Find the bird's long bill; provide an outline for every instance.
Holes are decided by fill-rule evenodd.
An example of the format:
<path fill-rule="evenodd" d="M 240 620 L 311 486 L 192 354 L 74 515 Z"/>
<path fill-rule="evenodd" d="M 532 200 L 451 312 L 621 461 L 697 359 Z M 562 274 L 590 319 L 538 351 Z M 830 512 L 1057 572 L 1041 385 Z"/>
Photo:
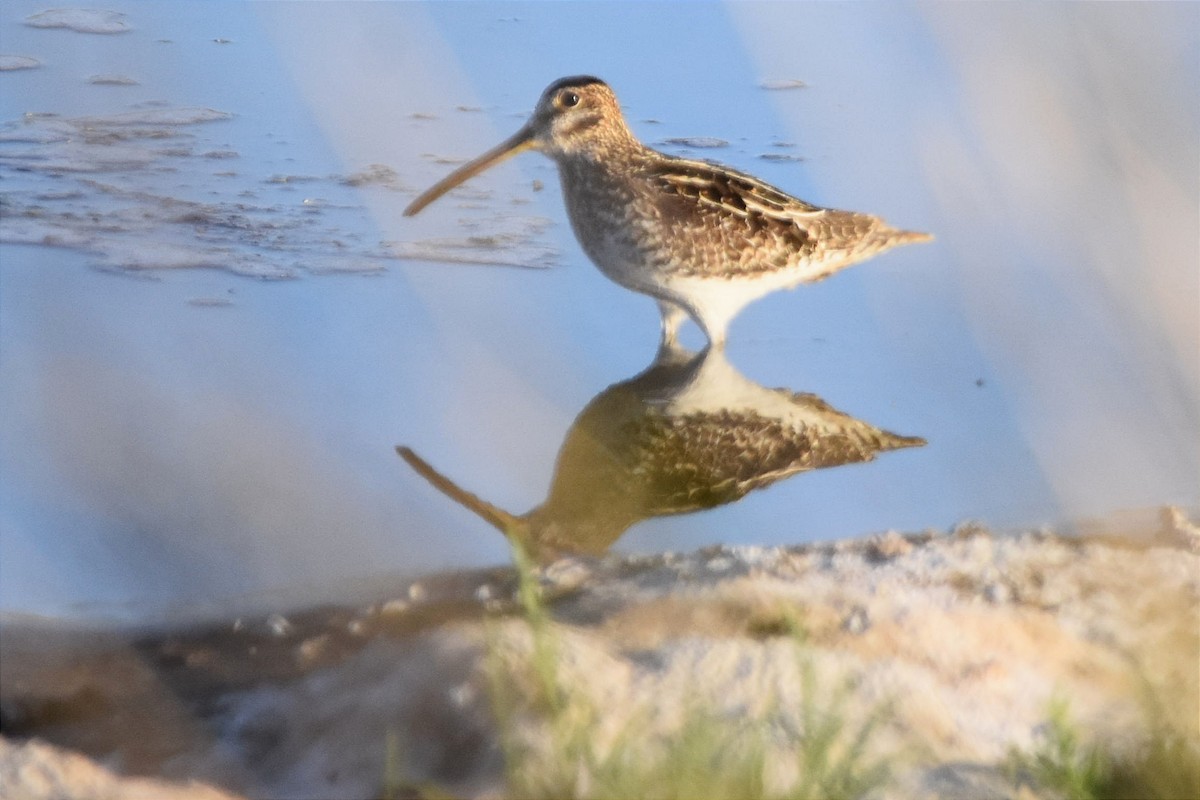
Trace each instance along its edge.
<path fill-rule="evenodd" d="M 534 144 L 533 132 L 530 126 L 525 126 L 514 135 L 495 147 L 457 169 L 413 200 L 403 212 L 404 216 L 413 216 L 447 192 L 474 176 L 518 153 L 531 148 Z"/>
<path fill-rule="evenodd" d="M 413 469 L 436 488 L 458 503 L 472 511 L 507 536 L 519 535 L 522 527 L 520 518 L 481 499 L 476 495 L 462 488 L 435 469 L 408 447 L 398 445 L 395 450 Z"/>

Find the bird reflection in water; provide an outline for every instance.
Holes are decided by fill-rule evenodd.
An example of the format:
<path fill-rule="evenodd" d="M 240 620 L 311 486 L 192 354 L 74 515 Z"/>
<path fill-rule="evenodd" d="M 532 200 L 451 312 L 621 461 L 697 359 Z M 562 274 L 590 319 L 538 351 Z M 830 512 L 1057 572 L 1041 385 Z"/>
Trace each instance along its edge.
<path fill-rule="evenodd" d="M 800 472 L 873 460 L 878 452 L 925 445 L 925 439 L 894 435 L 834 409 L 817 395 L 765 388 L 743 377 L 715 347 L 696 353 L 665 345 L 645 372 L 600 392 L 576 418 L 561 447 L 547 501 L 523 515 L 512 514 L 459 487 L 406 446 L 396 450 L 421 476 L 457 502 L 469 508 L 542 561 L 566 554 L 598 554 L 608 549 L 631 525 L 651 517 L 699 511 L 738 500 L 748 493 Z"/>

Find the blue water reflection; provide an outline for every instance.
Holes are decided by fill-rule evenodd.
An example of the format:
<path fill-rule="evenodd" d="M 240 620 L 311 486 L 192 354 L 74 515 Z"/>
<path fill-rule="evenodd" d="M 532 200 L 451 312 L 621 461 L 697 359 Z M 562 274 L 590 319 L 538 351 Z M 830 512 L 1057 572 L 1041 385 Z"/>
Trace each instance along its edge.
<path fill-rule="evenodd" d="M 654 303 L 610 284 L 584 259 L 567 226 L 552 164 L 532 154 L 482 176 L 417 220 L 399 215 L 415 191 L 516 129 L 550 79 L 588 71 L 615 88 L 636 134 L 649 143 L 704 136 L 730 143 L 689 153 L 726 162 L 815 203 L 865 211 L 939 237 L 751 306 L 731 326 L 728 359 L 752 383 L 806 390 L 879 427 L 925 436 L 928 446 L 859 466 L 814 472 L 702 514 L 646 520 L 617 544 L 622 551 L 690 549 L 715 542 L 770 544 L 950 525 L 970 517 L 1004 528 L 1170 503 L 1199 504 L 1198 206 L 1194 175 L 1200 140 L 1200 6 L 523 4 L 113 3 L 97 7 L 125 13 L 132 31 L 107 35 L 25 26 L 37 8 L 8 4 L 0 11 L 0 50 L 39 58 L 41 67 L 0 73 L 0 362 L 0 608 L 70 615 L 146 614 L 163 607 L 338 598 L 376 576 L 501 561 L 504 544 L 406 468 L 391 448 L 409 442 L 447 474 L 504 508 L 532 508 L 546 496 L 558 450 L 576 415 L 597 393 L 639 371 L 653 356 L 658 326 Z M 232 118 L 125 125 L 115 114 L 212 109 Z M 136 85 L 91 84 L 95 74 L 129 76 Z M 537 270 L 471 265 L 486 260 L 527 262 Z M 792 79 L 808 88 L 770 91 L 762 82 Z M 805 160 L 761 159 L 782 151 Z"/>
<path fill-rule="evenodd" d="M 502 509 L 455 483 L 406 445 L 396 450 L 415 471 L 453 500 L 473 512 L 540 561 L 549 562 L 564 555 L 599 555 L 609 550 L 631 526 L 649 519 L 704 511 L 737 502 L 748 494 L 802 473 L 869 461 L 889 450 L 925 446 L 924 438 L 896 435 L 838 411 L 815 394 L 767 388 L 746 379 L 730 364 L 719 347 L 693 352 L 664 341 L 648 369 L 599 393 L 576 417 L 559 450 L 550 487 L 543 503 L 520 515 Z"/>

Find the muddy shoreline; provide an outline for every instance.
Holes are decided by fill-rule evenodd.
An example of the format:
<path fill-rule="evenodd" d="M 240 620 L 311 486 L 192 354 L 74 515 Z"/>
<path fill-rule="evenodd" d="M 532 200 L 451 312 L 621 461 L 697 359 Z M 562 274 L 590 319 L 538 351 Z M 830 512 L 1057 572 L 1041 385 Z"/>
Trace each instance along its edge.
<path fill-rule="evenodd" d="M 1053 697 L 1066 697 L 1083 731 L 1116 751 L 1136 749 L 1147 734 L 1146 696 L 1166 700 L 1168 717 L 1196 747 L 1197 665 L 1200 647 L 1200 534 L 1184 512 L 1164 508 L 1159 529 L 1133 537 L 1030 532 L 1001 536 L 975 525 L 942 534 L 883 534 L 872 538 L 788 548 L 714 547 L 686 554 L 561 559 L 537 573 L 561 653 L 564 679 L 595 700 L 613 720 L 637 713 L 647 738 L 670 738 L 675 710 L 701 696 L 721 713 L 748 715 L 787 713 L 761 707 L 763 698 L 795 684 L 783 618 L 803 620 L 806 658 L 826 677 L 855 685 L 849 718 L 888 703 L 890 713 L 877 738 L 881 750 L 918 746 L 927 756 L 901 768 L 889 796 L 1005 796 L 1004 754 L 1035 742 Z M 384 741 L 402 741 L 402 775 L 414 785 L 434 784 L 460 796 L 502 796 L 502 761 L 481 665 L 490 650 L 518 662 L 530 645 L 513 569 L 494 569 L 432 575 L 368 604 L 250 617 L 170 630 L 95 631 L 7 616 L 0 623 L 1 774 L 19 797 L 91 797 L 65 777 L 52 793 L 28 775 L 108 769 L 116 774 L 168 779 L 181 798 L 209 789 L 253 797 L 381 797 L 389 758 Z M 537 741 L 538 719 L 527 714 L 509 722 Z M 133 783 L 111 796 L 139 796 L 145 785 Z"/>

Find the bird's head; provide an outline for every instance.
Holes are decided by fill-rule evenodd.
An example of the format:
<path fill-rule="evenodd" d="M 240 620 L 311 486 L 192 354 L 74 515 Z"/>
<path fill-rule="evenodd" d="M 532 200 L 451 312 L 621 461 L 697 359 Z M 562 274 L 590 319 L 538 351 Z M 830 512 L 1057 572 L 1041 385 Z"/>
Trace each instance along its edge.
<path fill-rule="evenodd" d="M 545 89 L 528 121 L 515 134 L 485 153 L 460 167 L 415 199 L 405 210 L 405 216 L 412 216 L 450 190 L 474 176 L 516 154 L 529 150 L 538 150 L 556 160 L 579 158 L 599 158 L 636 141 L 626 125 L 615 95 L 609 86 L 600 79 L 589 76 L 574 76 L 557 80 Z"/>

